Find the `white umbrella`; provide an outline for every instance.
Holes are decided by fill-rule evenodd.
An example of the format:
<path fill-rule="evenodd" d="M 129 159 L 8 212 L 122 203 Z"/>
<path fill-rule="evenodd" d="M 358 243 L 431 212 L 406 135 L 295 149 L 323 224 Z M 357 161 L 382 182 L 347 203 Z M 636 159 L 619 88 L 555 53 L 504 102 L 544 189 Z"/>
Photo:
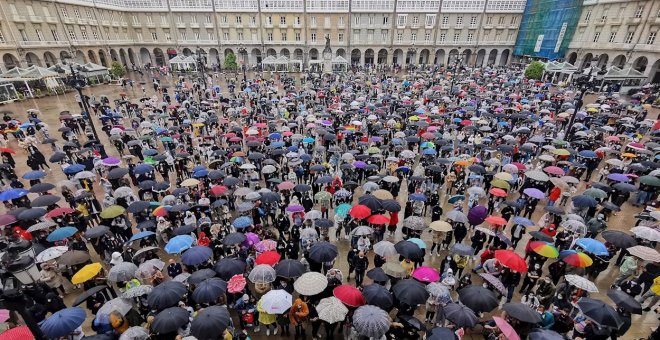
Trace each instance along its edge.
<path fill-rule="evenodd" d="M 57 225 L 55 222 L 48 220 L 47 221 L 39 222 L 29 227 L 27 231 L 29 232 L 33 232 L 41 230 L 44 230 Z"/>
<path fill-rule="evenodd" d="M 277 168 L 275 166 L 271 165 L 267 165 L 262 168 L 262 173 L 266 174 L 270 174 L 276 172 L 277 170 Z"/>
<path fill-rule="evenodd" d="M 77 180 L 82 179 L 84 179 L 95 178 L 96 176 L 93 172 L 87 171 L 82 171 L 78 173 L 73 178 Z"/>
<path fill-rule="evenodd" d="M 635 235 L 635 236 L 652 242 L 656 242 L 660 241 L 660 233 L 657 229 L 644 226 L 639 226 L 631 229 L 631 230 Z"/>
<path fill-rule="evenodd" d="M 645 246 L 637 245 L 639 246 L 634 246 L 627 249 L 630 254 L 639 258 L 645 261 L 660 262 L 660 253 L 656 250 L 652 248 Z"/>
<path fill-rule="evenodd" d="M 591 281 L 579 275 L 567 274 L 565 277 L 566 281 L 571 285 L 584 290 L 588 292 L 597 292 L 599 291 L 595 284 Z"/>
<path fill-rule="evenodd" d="M 145 340 L 149 338 L 149 334 L 146 328 L 138 326 L 133 326 L 124 331 L 119 338 L 119 340 Z"/>
<path fill-rule="evenodd" d="M 388 257 L 398 255 L 398 253 L 395 248 L 393 243 L 384 240 L 377 243 L 373 246 L 373 249 L 375 253 L 382 257 Z"/>
<path fill-rule="evenodd" d="M 133 194 L 133 190 L 129 187 L 125 186 L 121 186 L 123 187 L 118 188 L 114 191 L 113 196 L 115 198 L 122 198 L 127 197 Z"/>
<path fill-rule="evenodd" d="M 331 324 L 339 322 L 344 320 L 349 311 L 347 308 L 340 300 L 333 296 L 334 297 L 323 298 L 319 303 L 316 308 L 320 319 L 327 322 Z"/>
<path fill-rule="evenodd" d="M 36 261 L 37 263 L 41 263 L 53 260 L 60 257 L 63 254 L 68 251 L 68 247 L 64 246 L 54 246 L 56 247 L 51 247 L 43 251 L 36 256 Z"/>
<path fill-rule="evenodd" d="M 294 283 L 294 288 L 300 295 L 310 296 L 318 294 L 324 291 L 328 284 L 328 280 L 326 276 L 320 273 L 316 272 L 307 272 L 298 278 Z"/>
<path fill-rule="evenodd" d="M 283 290 L 279 289 L 280 290 L 272 290 L 262 296 L 260 303 L 262 308 L 269 314 L 281 314 L 287 311 L 292 305 L 292 296 L 287 292 Z"/>

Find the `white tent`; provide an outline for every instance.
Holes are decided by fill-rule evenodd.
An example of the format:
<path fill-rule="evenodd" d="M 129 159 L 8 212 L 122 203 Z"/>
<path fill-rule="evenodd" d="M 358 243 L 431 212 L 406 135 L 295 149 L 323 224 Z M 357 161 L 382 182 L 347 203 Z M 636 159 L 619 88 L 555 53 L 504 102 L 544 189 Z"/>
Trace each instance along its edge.
<path fill-rule="evenodd" d="M 48 69 L 34 65 L 27 68 L 14 68 L 4 73 L 0 74 L 0 81 L 24 84 L 29 97 L 34 97 L 32 88 L 35 85 L 43 84 L 45 88 L 52 89 L 63 85 L 62 81 L 58 73 Z M 28 83 L 32 81 L 32 86 Z"/>
<path fill-rule="evenodd" d="M 347 60 L 341 56 L 337 55 L 336 57 L 332 59 L 331 64 L 332 62 L 332 72 L 337 71 L 344 72 L 348 70 L 348 64 L 349 64 Z"/>
<path fill-rule="evenodd" d="M 190 56 L 178 55 L 168 61 L 173 72 L 197 71 L 197 63 L 194 57 Z"/>
<path fill-rule="evenodd" d="M 631 67 L 625 67 L 622 69 L 615 66 L 611 66 L 608 70 L 603 76 L 603 81 L 601 84 L 601 89 L 606 83 L 613 84 L 621 84 L 619 91 L 624 93 L 633 88 L 640 86 L 643 80 L 647 78 L 642 72 L 638 71 Z"/>
<path fill-rule="evenodd" d="M 268 56 L 261 61 L 262 67 L 264 71 L 275 71 L 277 67 L 276 64 L 276 58 L 272 56 Z"/>
<path fill-rule="evenodd" d="M 108 68 L 94 63 L 89 62 L 84 64 L 74 62 L 72 65 L 74 69 L 79 70 L 78 72 L 83 76 L 89 81 L 95 80 L 98 83 L 102 83 L 106 81 L 110 80 L 110 76 Z M 65 65 L 61 64 L 57 64 L 48 68 L 48 70 L 56 72 L 59 70 L 63 70 L 65 75 L 71 75 L 70 64 Z"/>

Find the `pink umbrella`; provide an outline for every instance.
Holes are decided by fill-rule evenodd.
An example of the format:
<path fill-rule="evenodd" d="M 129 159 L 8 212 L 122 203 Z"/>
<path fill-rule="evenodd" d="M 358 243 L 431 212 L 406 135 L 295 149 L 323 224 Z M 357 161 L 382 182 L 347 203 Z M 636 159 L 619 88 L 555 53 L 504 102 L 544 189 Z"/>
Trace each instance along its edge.
<path fill-rule="evenodd" d="M 227 283 L 227 288 L 229 293 L 236 293 L 240 292 L 245 288 L 246 284 L 246 280 L 244 276 L 239 274 L 235 274 L 237 275 L 232 276 L 228 282 Z"/>
<path fill-rule="evenodd" d="M 438 271 L 434 268 L 425 266 L 421 266 L 412 272 L 412 277 L 422 282 L 436 282 L 440 280 L 440 275 Z"/>
<path fill-rule="evenodd" d="M 277 244 L 277 242 L 269 239 L 266 239 L 255 244 L 254 246 L 256 251 L 260 252 L 271 251 L 276 250 Z"/>
<path fill-rule="evenodd" d="M 0 309 L 0 322 L 4 322 L 8 320 L 10 317 L 10 315 L 9 310 L 5 309 Z"/>
<path fill-rule="evenodd" d="M 277 188 L 280 190 L 290 190 L 294 188 L 295 186 L 295 184 L 289 181 L 285 181 L 277 185 Z"/>
<path fill-rule="evenodd" d="M 542 169 L 547 173 L 559 176 L 564 176 L 565 174 L 564 170 L 556 166 L 549 166 Z"/>
<path fill-rule="evenodd" d="M 248 246 L 251 246 L 256 244 L 259 243 L 260 239 L 258 235 L 252 232 L 249 232 L 244 235 L 246 235 L 246 239 L 243 243 Z"/>
<path fill-rule="evenodd" d="M 521 338 L 513 328 L 507 321 L 500 317 L 494 316 L 493 319 L 500 330 L 505 336 L 508 340 L 520 340 Z"/>

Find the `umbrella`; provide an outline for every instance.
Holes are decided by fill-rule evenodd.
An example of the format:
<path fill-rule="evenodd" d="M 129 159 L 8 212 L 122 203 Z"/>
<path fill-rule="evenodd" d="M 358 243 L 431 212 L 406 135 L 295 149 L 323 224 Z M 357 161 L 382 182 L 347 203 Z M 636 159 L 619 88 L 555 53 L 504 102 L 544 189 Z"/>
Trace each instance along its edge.
<path fill-rule="evenodd" d="M 84 236 L 88 239 L 94 239 L 102 236 L 107 234 L 110 230 L 110 227 L 103 225 L 99 225 L 97 226 L 96 226 L 86 230 Z M 151 234 L 155 234 L 152 231 Z"/>
<path fill-rule="evenodd" d="M 72 236 L 77 233 L 78 233 L 78 229 L 77 228 L 68 226 L 69 227 L 65 227 L 59 228 L 50 233 L 47 238 L 47 241 L 51 242 L 60 241 Z"/>
<path fill-rule="evenodd" d="M 294 281 L 294 287 L 295 291 L 302 295 L 308 296 L 312 296 L 320 293 L 324 291 L 328 285 L 328 280 L 326 276 L 320 273 L 316 272 L 309 272 L 302 274 L 299 278 Z"/>
<path fill-rule="evenodd" d="M 442 232 L 447 232 L 453 230 L 452 226 L 448 222 L 439 220 L 437 221 L 433 221 L 429 226 L 430 229 L 435 231 Z M 375 247 L 374 245 L 374 249 L 375 251 Z"/>
<path fill-rule="evenodd" d="M 189 235 L 179 235 L 170 239 L 166 245 L 165 244 L 164 250 L 169 254 L 179 254 L 188 249 L 193 245 L 194 239 Z"/>
<path fill-rule="evenodd" d="M 192 273 L 190 277 L 188 277 L 187 283 L 192 284 L 197 284 L 209 278 L 215 277 L 216 273 L 214 270 L 207 268 L 205 269 L 201 269 L 196 271 Z"/>
<path fill-rule="evenodd" d="M 270 265 L 265 264 L 256 265 L 250 272 L 247 278 L 254 283 L 269 283 L 275 281 L 277 275 L 275 271 Z"/>
<path fill-rule="evenodd" d="M 100 217 L 104 219 L 112 219 L 117 217 L 123 214 L 125 210 L 122 206 L 117 205 L 113 205 L 106 208 L 100 213 Z"/>
<path fill-rule="evenodd" d="M 78 295 L 72 304 L 74 307 L 79 305 L 90 297 L 103 290 L 109 287 L 105 285 L 99 285 L 101 286 L 96 286 L 89 289 Z"/>
<path fill-rule="evenodd" d="M 404 226 L 411 229 L 416 230 L 422 230 L 427 227 L 424 218 L 419 216 L 408 216 L 404 221 Z"/>
<path fill-rule="evenodd" d="M 439 272 L 435 269 L 427 266 L 423 266 L 416 268 L 413 272 L 411 276 L 418 281 L 427 283 L 439 281 L 440 280 L 440 276 Z"/>
<path fill-rule="evenodd" d="M 425 303 L 427 298 L 428 300 L 429 294 L 426 290 L 425 286 L 421 283 L 415 280 L 411 279 L 404 279 L 399 281 L 392 287 L 392 291 L 397 300 L 410 306 L 413 306 Z"/>
<path fill-rule="evenodd" d="M 635 236 L 652 242 L 656 242 L 660 241 L 660 231 L 654 228 L 643 226 L 639 226 L 631 229 Z M 605 231 L 601 234 L 605 239 Z M 635 244 L 628 246 L 631 247 L 635 245 Z"/>
<path fill-rule="evenodd" d="M 527 188 L 525 189 L 524 189 L 523 193 L 533 198 L 539 199 L 543 199 L 545 196 L 545 194 L 541 191 L 539 189 L 533 188 Z"/>
<path fill-rule="evenodd" d="M 58 261 L 58 263 L 67 266 L 72 266 L 81 264 L 85 263 L 90 260 L 90 256 L 88 252 L 84 251 L 73 250 L 69 250 L 61 255 Z"/>
<path fill-rule="evenodd" d="M 507 294 L 507 290 L 504 286 L 500 279 L 488 273 L 480 273 L 479 276 L 481 277 L 492 286 L 499 291 L 502 295 L 506 295 Z"/>
<path fill-rule="evenodd" d="M 632 255 L 638 257 L 644 261 L 656 262 L 660 262 L 660 253 L 656 250 L 652 248 L 645 246 L 639 245 L 627 248 L 628 252 Z"/>
<path fill-rule="evenodd" d="M 549 243 L 553 243 L 554 241 L 554 239 L 546 234 L 540 231 L 533 231 L 528 234 L 534 239 Z"/>
<path fill-rule="evenodd" d="M 540 328 L 534 328 L 536 329 L 532 329 L 528 335 L 528 340 L 565 340 L 566 338 L 562 335 L 554 331 Z"/>
<path fill-rule="evenodd" d="M 316 308 L 320 319 L 327 322 L 331 324 L 339 322 L 344 320 L 349 311 L 348 309 L 340 300 L 333 296 L 320 300 Z"/>
<path fill-rule="evenodd" d="M 586 252 L 591 253 L 597 255 L 601 255 L 608 256 L 609 253 L 606 246 L 600 241 L 596 240 L 592 238 L 580 238 L 576 240 L 575 245 L 581 247 Z"/>
<path fill-rule="evenodd" d="M 247 284 L 247 282 L 244 275 L 237 274 L 237 275 L 232 276 L 231 278 L 227 283 L 227 291 L 230 293 L 238 293 L 242 291 L 244 291 L 243 290 Z"/>
<path fill-rule="evenodd" d="M 493 292 L 479 285 L 471 285 L 464 288 L 459 291 L 459 301 L 468 307 L 476 313 L 483 312 L 489 312 L 499 305 L 499 301 Z"/>
<path fill-rule="evenodd" d="M 529 243 L 530 249 L 536 253 L 542 256 L 549 258 L 556 258 L 559 256 L 559 252 L 557 248 L 552 244 L 541 241 L 533 241 Z"/>
<path fill-rule="evenodd" d="M 101 271 L 102 267 L 100 263 L 94 263 L 86 265 L 82 268 L 70 279 L 73 284 L 81 284 L 93 278 Z"/>
<path fill-rule="evenodd" d="M 125 316 L 133 307 L 132 300 L 124 298 L 119 297 L 106 302 L 102 307 L 98 310 L 97 315 L 110 315 L 114 310 L 118 312 Z"/>
<path fill-rule="evenodd" d="M 391 310 L 394 305 L 393 296 L 386 288 L 379 284 L 373 284 L 363 287 L 362 294 L 364 295 L 367 304 L 376 306 L 382 309 L 387 311 Z"/>
<path fill-rule="evenodd" d="M 538 312 L 534 309 L 525 304 L 521 303 L 507 303 L 503 305 L 502 309 L 507 312 L 507 315 L 520 321 L 535 324 L 541 322 L 541 318 Z"/>
<path fill-rule="evenodd" d="M 367 271 L 366 276 L 376 282 L 384 282 L 389 280 L 389 276 L 384 272 L 383 268 L 379 267 L 377 267 Z"/>
<path fill-rule="evenodd" d="M 423 252 L 421 248 L 416 244 L 412 242 L 404 241 L 400 241 L 394 245 L 395 248 L 398 253 L 405 258 L 411 259 L 421 259 L 423 256 Z"/>
<path fill-rule="evenodd" d="M 402 278 L 407 276 L 407 271 L 402 267 L 400 263 L 394 262 L 386 262 L 381 268 L 383 269 L 384 273 L 395 278 Z"/>
<path fill-rule="evenodd" d="M 602 237 L 608 242 L 614 245 L 619 248 L 628 248 L 637 245 L 637 243 L 633 237 L 621 231 L 613 230 L 606 230 L 601 233 Z M 660 236 L 660 233 L 657 234 Z"/>
<path fill-rule="evenodd" d="M 46 207 L 54 204 L 58 202 L 61 198 L 62 197 L 51 195 L 43 195 L 34 199 L 31 203 L 31 207 Z"/>
<path fill-rule="evenodd" d="M 577 267 L 587 267 L 592 265 L 593 261 L 587 254 L 573 250 L 562 250 L 559 255 L 560 259 L 570 265 Z"/>
<path fill-rule="evenodd" d="M 368 207 L 364 205 L 356 205 L 351 208 L 349 212 L 349 215 L 354 218 L 359 219 L 363 219 L 369 217 L 371 214 L 371 209 Z"/>
<path fill-rule="evenodd" d="M 454 330 L 444 327 L 436 327 L 426 332 L 428 333 L 426 335 L 426 340 L 450 340 L 459 339 Z"/>
<path fill-rule="evenodd" d="M 602 327 L 612 327 L 616 329 L 623 323 L 615 309 L 611 306 L 602 301 L 585 297 L 583 297 L 578 300 L 577 304 L 584 315 Z"/>
<path fill-rule="evenodd" d="M 189 321 L 190 313 L 186 309 L 179 307 L 171 307 L 161 311 L 161 312 L 156 315 L 151 325 L 151 329 L 153 333 L 160 334 L 164 334 L 174 332 L 180 328 L 186 325 Z M 215 329 L 214 332 L 217 332 Z M 209 333 L 214 334 L 216 333 Z"/>
<path fill-rule="evenodd" d="M 183 283 L 174 281 L 166 281 L 154 287 L 150 294 L 147 296 L 147 305 L 153 309 L 161 310 L 177 305 L 183 296 L 187 293 L 187 289 Z"/>
<path fill-rule="evenodd" d="M 607 296 L 619 307 L 624 309 L 634 314 L 642 315 L 642 306 L 640 302 L 638 302 L 635 298 L 623 291 L 616 289 L 609 289 L 607 292 Z"/>
<path fill-rule="evenodd" d="M 256 257 L 255 262 L 257 265 L 261 264 L 265 264 L 273 266 L 274 265 L 280 261 L 281 255 L 276 251 L 267 251 L 260 254 Z"/>
<path fill-rule="evenodd" d="M 466 215 L 462 212 L 458 210 L 451 210 L 451 211 L 447 213 L 446 218 L 449 220 L 460 223 L 464 223 L 468 224 L 470 222 L 469 221 Z"/>
<path fill-rule="evenodd" d="M 510 250 L 495 250 L 495 257 L 501 265 L 510 269 L 517 272 L 527 272 L 527 265 L 522 257 L 513 251 L 509 249 Z"/>
<path fill-rule="evenodd" d="M 115 265 L 109 270 L 107 280 L 113 282 L 119 282 L 128 281 L 134 278 L 135 273 L 138 268 L 134 263 L 130 262 L 122 262 Z"/>
<path fill-rule="evenodd" d="M 382 257 L 388 257 L 393 256 L 398 254 L 396 249 L 394 245 L 390 242 L 385 240 L 377 243 L 373 246 L 373 249 L 375 253 Z"/>
<path fill-rule="evenodd" d="M 121 297 L 124 298 L 128 299 L 135 298 L 142 296 L 147 295 L 153 290 L 153 286 L 144 284 L 141 285 L 132 287 L 122 293 Z"/>
<path fill-rule="evenodd" d="M 223 331 L 232 324 L 231 316 L 226 307 L 216 305 L 204 308 L 196 315 L 191 324 L 191 333 L 197 340 L 216 340 L 222 338 Z"/>
<path fill-rule="evenodd" d="M 192 297 L 194 301 L 200 304 L 213 304 L 217 302 L 218 298 L 226 293 L 227 289 L 227 282 L 219 278 L 212 277 L 204 280 L 197 284 L 195 289 L 192 294 Z"/>
<path fill-rule="evenodd" d="M 247 239 L 245 233 L 239 232 L 235 232 L 229 234 L 223 238 L 222 243 L 225 245 L 233 245 L 240 244 L 246 241 Z"/>
<path fill-rule="evenodd" d="M 240 274 L 244 273 L 247 265 L 244 261 L 238 258 L 226 257 L 216 262 L 214 269 L 219 277 L 225 280 L 229 280 L 234 275 Z"/>
<path fill-rule="evenodd" d="M 38 254 L 35 259 L 37 263 L 41 263 L 53 260 L 60 257 L 60 256 L 68 251 L 68 247 L 64 246 L 55 246 L 47 249 Z"/>
<path fill-rule="evenodd" d="M 479 319 L 472 310 L 468 307 L 464 305 L 455 303 L 450 303 L 443 307 L 446 319 L 448 320 L 460 328 L 471 328 L 476 325 Z"/>
<path fill-rule="evenodd" d="M 331 243 L 324 241 L 320 241 L 314 243 L 309 250 L 309 258 L 314 261 L 319 262 L 329 262 L 333 260 L 337 257 L 338 253 L 337 246 Z"/>
<path fill-rule="evenodd" d="M 343 284 L 338 286 L 333 289 L 333 295 L 343 303 L 348 306 L 353 307 L 358 307 L 363 305 L 366 303 L 365 299 L 360 290 L 355 287 L 351 286 L 347 284 Z"/>
<path fill-rule="evenodd" d="M 383 336 L 388 330 L 390 326 L 390 319 L 388 313 L 376 306 L 367 305 L 360 307 L 354 312 L 353 319 L 353 326 L 360 335 L 368 337 L 379 338 Z"/>
<path fill-rule="evenodd" d="M 69 334 L 82 325 L 85 320 L 86 316 L 85 310 L 78 307 L 70 307 L 58 311 L 43 321 L 39 323 L 39 325 L 42 331 L 47 338 L 57 338 L 65 336 Z"/>
<path fill-rule="evenodd" d="M 289 293 L 281 289 L 276 290 L 271 290 L 265 294 L 261 297 L 260 302 L 261 307 L 266 313 L 271 314 L 282 314 L 286 312 L 292 305 L 292 297 Z"/>
<path fill-rule="evenodd" d="M 512 326 L 504 319 L 500 317 L 494 315 L 493 319 L 500 330 L 507 340 L 518 340 L 522 339 L 520 337 Z"/>
<path fill-rule="evenodd" d="M 305 267 L 300 261 L 291 259 L 287 259 L 279 262 L 274 268 L 278 276 L 286 278 L 293 278 L 300 277 L 305 271 Z"/>
<path fill-rule="evenodd" d="M 149 334 L 147 330 L 143 327 L 139 326 L 132 326 L 134 327 L 130 327 L 123 332 L 119 338 L 119 340 L 146 340 L 149 338 Z"/>
<path fill-rule="evenodd" d="M 590 207 L 594 207 L 599 203 L 593 197 L 585 195 L 579 195 L 572 198 L 573 204 L 575 207 L 580 208 Z"/>

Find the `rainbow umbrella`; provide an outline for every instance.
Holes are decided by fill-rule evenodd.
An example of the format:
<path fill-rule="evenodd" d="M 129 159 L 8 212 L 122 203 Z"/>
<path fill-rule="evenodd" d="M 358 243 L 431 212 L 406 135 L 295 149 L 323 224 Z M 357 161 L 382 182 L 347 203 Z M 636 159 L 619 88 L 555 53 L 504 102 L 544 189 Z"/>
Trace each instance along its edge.
<path fill-rule="evenodd" d="M 534 241 L 529 244 L 531 245 L 530 246 L 531 250 L 540 255 L 549 258 L 556 258 L 559 256 L 559 252 L 557 248 L 554 246 L 546 242 L 540 241 Z"/>
<path fill-rule="evenodd" d="M 588 267 L 592 265 L 593 261 L 587 254 L 573 250 L 564 250 L 559 253 L 559 258 L 563 261 L 572 266 L 577 267 Z"/>
<path fill-rule="evenodd" d="M 412 274 L 412 277 L 419 281 L 428 283 L 432 282 L 436 282 L 440 280 L 440 275 L 438 271 L 434 268 L 425 266 L 421 266 L 414 270 Z"/>
<path fill-rule="evenodd" d="M 158 217 L 163 217 L 167 215 L 168 213 L 168 207 L 170 206 L 159 206 L 153 210 L 152 215 Z"/>

